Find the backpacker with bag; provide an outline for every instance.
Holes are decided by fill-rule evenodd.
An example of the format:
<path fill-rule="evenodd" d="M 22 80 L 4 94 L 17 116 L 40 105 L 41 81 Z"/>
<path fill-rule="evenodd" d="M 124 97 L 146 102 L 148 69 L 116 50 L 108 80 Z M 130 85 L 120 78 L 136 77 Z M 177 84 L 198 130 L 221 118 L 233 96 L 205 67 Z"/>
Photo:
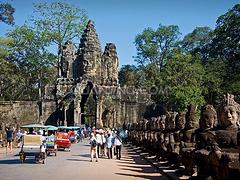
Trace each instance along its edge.
<path fill-rule="evenodd" d="M 97 145 L 97 143 L 95 139 L 93 139 L 91 143 L 92 147 L 96 147 Z"/>

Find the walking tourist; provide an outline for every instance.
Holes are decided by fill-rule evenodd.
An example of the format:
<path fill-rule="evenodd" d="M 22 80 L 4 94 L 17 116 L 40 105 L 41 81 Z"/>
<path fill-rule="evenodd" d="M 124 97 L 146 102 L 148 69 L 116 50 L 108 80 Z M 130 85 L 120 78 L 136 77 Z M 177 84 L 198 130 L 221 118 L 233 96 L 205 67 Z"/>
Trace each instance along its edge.
<path fill-rule="evenodd" d="M 121 153 L 122 139 L 120 136 L 119 132 L 118 131 L 115 137 L 114 142 L 114 143 L 116 150 L 116 159 L 119 159 L 120 161 L 121 157 Z"/>
<path fill-rule="evenodd" d="M 109 159 L 112 159 L 112 155 L 113 141 L 113 137 L 111 133 L 111 131 L 108 131 L 107 137 L 106 140 L 107 151 L 107 155 Z"/>
<path fill-rule="evenodd" d="M 6 154 L 9 148 L 11 153 L 12 152 L 12 148 L 13 138 L 13 131 L 14 131 L 11 127 L 7 127 L 9 128 L 6 128 L 6 133 L 7 141 L 6 152 Z"/>
<path fill-rule="evenodd" d="M 19 148 L 21 143 L 22 137 L 23 136 L 21 130 L 18 130 L 18 132 L 16 134 L 17 147 Z"/>
<path fill-rule="evenodd" d="M 96 130 L 96 134 L 97 148 L 97 152 L 99 158 L 100 156 L 101 142 L 101 136 L 98 129 Z"/>
<path fill-rule="evenodd" d="M 100 142 L 100 152 L 101 156 L 106 156 L 105 147 L 106 140 L 103 129 L 101 129 L 100 128 L 99 133 L 101 137 Z"/>
<path fill-rule="evenodd" d="M 98 162 L 97 146 L 97 144 L 96 137 L 93 132 L 92 134 L 91 132 L 90 137 L 90 149 L 91 161 L 90 159 L 91 163 L 93 160 L 94 154 L 96 158 L 96 162 Z"/>

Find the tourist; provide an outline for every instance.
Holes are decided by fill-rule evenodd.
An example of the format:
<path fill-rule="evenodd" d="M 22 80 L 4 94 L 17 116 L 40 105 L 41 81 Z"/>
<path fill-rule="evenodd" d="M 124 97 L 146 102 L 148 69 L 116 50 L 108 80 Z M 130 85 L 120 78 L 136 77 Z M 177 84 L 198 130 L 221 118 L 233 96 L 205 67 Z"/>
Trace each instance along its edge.
<path fill-rule="evenodd" d="M 29 128 L 29 130 L 27 134 L 36 135 L 37 135 L 37 134 L 34 128 Z"/>
<path fill-rule="evenodd" d="M 113 137 L 110 130 L 109 132 L 108 130 L 106 141 L 107 151 L 107 155 L 109 159 L 112 159 L 112 155 L 113 141 Z"/>
<path fill-rule="evenodd" d="M 99 158 L 100 156 L 100 151 L 102 142 L 101 137 L 101 136 L 98 129 L 96 130 L 96 134 L 97 148 L 97 152 Z"/>
<path fill-rule="evenodd" d="M 115 138 L 114 139 L 114 143 L 116 150 L 116 159 L 119 159 L 120 161 L 121 157 L 121 153 L 122 139 L 120 136 L 120 134 L 121 133 L 117 132 Z"/>
<path fill-rule="evenodd" d="M 13 131 L 14 131 L 11 127 L 7 127 L 9 128 L 6 128 L 6 133 L 7 141 L 6 152 L 6 154 L 9 148 L 11 153 L 12 152 L 12 148 L 13 138 Z"/>
<path fill-rule="evenodd" d="M 23 134 L 22 134 L 21 130 L 18 130 L 18 132 L 16 134 L 17 147 L 19 148 L 20 146 Z"/>
<path fill-rule="evenodd" d="M 103 129 L 101 129 L 100 128 L 99 133 L 101 137 L 100 143 L 100 147 L 101 151 L 99 152 L 101 152 L 101 156 L 106 156 L 105 146 L 106 142 L 106 139 Z"/>
<path fill-rule="evenodd" d="M 94 154 L 96 158 L 96 162 L 98 162 L 97 146 L 97 144 L 96 137 L 93 132 L 92 134 L 91 132 L 90 137 L 90 151 L 91 161 L 90 159 L 91 163 L 93 160 Z"/>

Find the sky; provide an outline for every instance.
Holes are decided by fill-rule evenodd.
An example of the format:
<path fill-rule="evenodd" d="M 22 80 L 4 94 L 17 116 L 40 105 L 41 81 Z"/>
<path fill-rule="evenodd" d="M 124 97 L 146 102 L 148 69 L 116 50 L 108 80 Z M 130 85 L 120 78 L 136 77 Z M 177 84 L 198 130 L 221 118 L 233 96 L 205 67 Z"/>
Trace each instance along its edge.
<path fill-rule="evenodd" d="M 70 4 L 85 10 L 87 12 L 89 19 L 94 21 L 96 30 L 100 40 L 102 51 L 107 43 L 113 43 L 116 45 L 120 66 L 128 64 L 136 64 L 133 57 L 136 56 L 136 49 L 134 42 L 136 35 L 142 33 L 144 29 L 150 27 L 156 30 L 161 23 L 163 26 L 175 25 L 179 26 L 180 32 L 182 37 L 191 32 L 197 27 L 207 26 L 214 29 L 216 21 L 219 16 L 224 14 L 236 4 L 240 3 L 240 0 L 65 0 Z M 41 2 L 41 0 L 0 0 L 2 2 L 10 2 L 16 10 L 14 15 L 15 19 L 15 25 L 21 26 L 33 12 L 33 2 Z M 5 33 L 13 27 L 0 22 L 0 36 L 4 36 Z M 48 2 L 52 2 L 57 0 L 45 0 Z"/>

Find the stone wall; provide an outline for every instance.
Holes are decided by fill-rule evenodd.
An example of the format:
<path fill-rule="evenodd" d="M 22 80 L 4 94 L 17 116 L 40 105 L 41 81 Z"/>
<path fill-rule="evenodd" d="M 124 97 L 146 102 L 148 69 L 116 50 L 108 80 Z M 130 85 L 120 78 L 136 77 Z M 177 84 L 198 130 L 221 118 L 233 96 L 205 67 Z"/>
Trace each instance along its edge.
<path fill-rule="evenodd" d="M 2 133 L 5 131 L 5 127 L 10 125 L 15 127 L 16 128 L 17 128 L 23 124 L 32 123 L 37 123 L 38 121 L 38 105 L 36 101 L 0 101 L 0 133 Z"/>

